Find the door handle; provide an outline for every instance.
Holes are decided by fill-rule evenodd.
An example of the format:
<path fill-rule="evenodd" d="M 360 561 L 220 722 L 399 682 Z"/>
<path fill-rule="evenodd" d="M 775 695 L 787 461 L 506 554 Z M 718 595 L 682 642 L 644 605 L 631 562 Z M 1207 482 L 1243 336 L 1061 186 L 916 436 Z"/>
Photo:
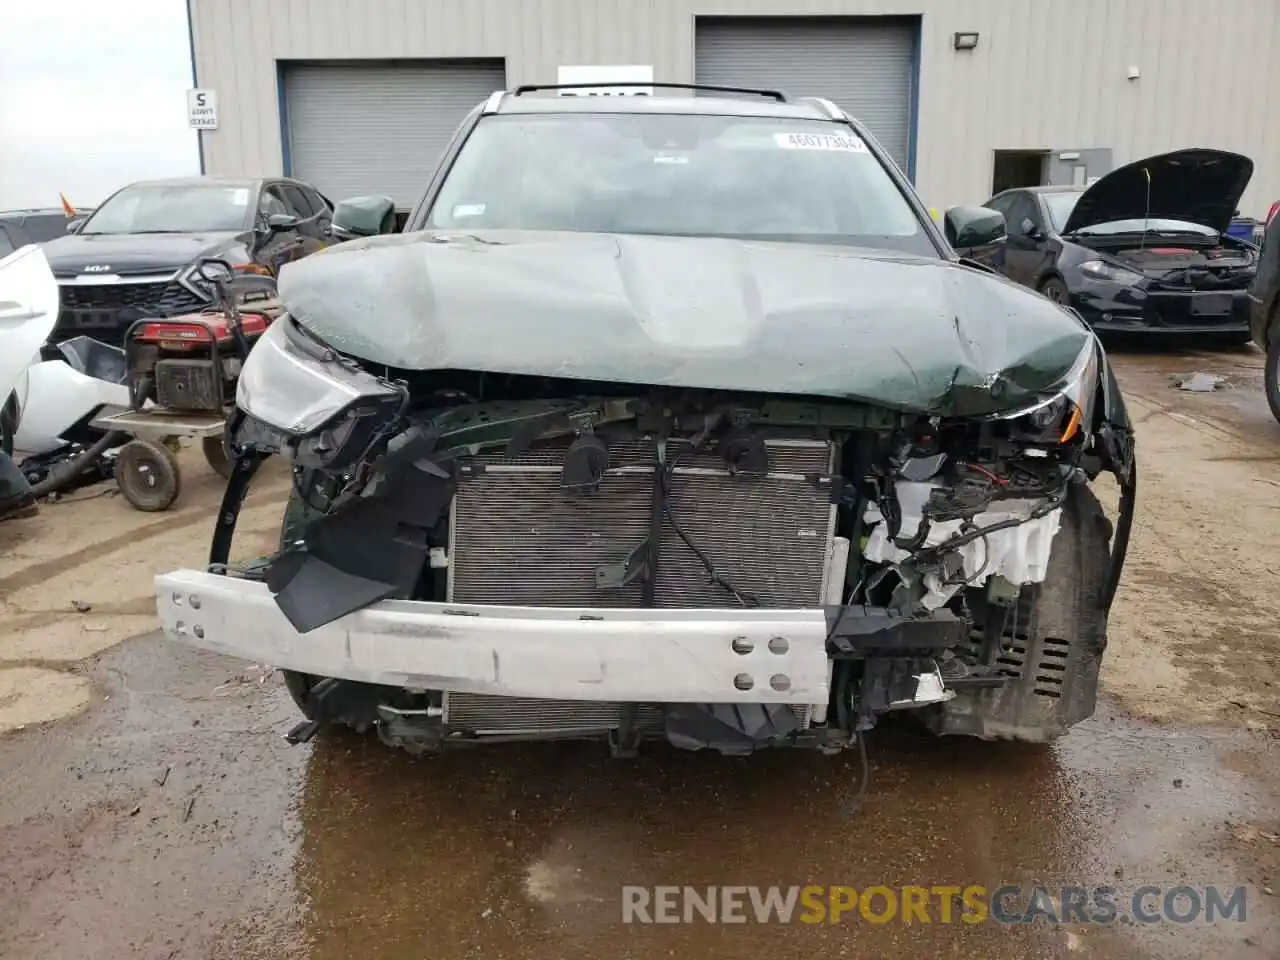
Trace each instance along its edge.
<path fill-rule="evenodd" d="M 5 301 L 0 303 L 0 322 L 17 323 L 33 319 L 39 316 L 39 312 L 19 302 Z"/>

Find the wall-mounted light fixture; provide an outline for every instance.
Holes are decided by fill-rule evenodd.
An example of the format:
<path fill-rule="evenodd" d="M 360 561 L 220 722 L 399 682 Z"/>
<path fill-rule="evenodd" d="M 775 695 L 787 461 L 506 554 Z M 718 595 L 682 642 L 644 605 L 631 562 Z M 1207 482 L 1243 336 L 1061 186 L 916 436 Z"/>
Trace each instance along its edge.
<path fill-rule="evenodd" d="M 953 39 L 953 46 L 955 50 L 971 50 L 977 47 L 979 39 L 979 32 L 955 32 Z"/>

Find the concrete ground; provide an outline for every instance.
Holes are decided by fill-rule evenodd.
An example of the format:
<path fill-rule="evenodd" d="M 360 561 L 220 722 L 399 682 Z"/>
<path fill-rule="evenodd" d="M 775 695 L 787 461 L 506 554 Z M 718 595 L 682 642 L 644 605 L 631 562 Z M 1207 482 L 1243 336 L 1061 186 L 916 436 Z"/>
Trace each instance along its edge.
<path fill-rule="evenodd" d="M 1265 410 L 1257 352 L 1167 348 L 1114 354 L 1140 438 L 1141 491 L 1133 547 L 1113 619 L 1099 714 L 1050 748 L 929 739 L 905 724 L 885 724 L 868 739 L 874 778 L 860 811 L 842 811 L 859 772 L 856 759 L 781 752 L 738 761 L 653 748 L 635 762 L 615 762 L 591 745 L 503 747 L 418 759 L 355 735 L 332 734 L 293 748 L 281 738 L 297 717 L 277 677 L 265 668 L 175 648 L 153 634 L 152 573 L 204 561 L 220 481 L 190 455 L 183 500 L 168 514 L 142 515 L 101 486 L 44 507 L 37 518 L 0 524 L 0 920 L 0 958 L 320 958 L 897 956 L 926 957 L 1280 958 L 1280 847 L 1280 428 Z M 1214 924 L 1005 925 L 869 923 L 852 915 L 840 924 L 622 926 L 621 885 L 1003 885 L 1248 887 L 1246 917 Z M 250 495 L 235 553 L 250 557 L 274 541 L 288 478 L 276 471 Z M 1172 378 L 1195 370 L 1227 375 L 1230 386 L 1214 393 L 1179 392 Z"/>

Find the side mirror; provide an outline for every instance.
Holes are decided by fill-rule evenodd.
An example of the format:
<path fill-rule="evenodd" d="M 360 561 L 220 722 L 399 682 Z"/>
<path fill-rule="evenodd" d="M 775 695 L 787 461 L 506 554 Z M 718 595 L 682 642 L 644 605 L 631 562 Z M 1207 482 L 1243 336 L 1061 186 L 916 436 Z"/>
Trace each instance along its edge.
<path fill-rule="evenodd" d="M 80 228 L 84 223 L 87 218 L 85 217 L 79 217 L 69 221 L 66 225 L 66 230 L 67 234 L 74 234 L 78 233 Z"/>
<path fill-rule="evenodd" d="M 280 232 L 290 230 L 297 227 L 300 221 L 298 217 L 288 214 L 282 214 L 278 213 L 269 215 L 266 220 L 266 227 L 269 232 Z"/>
<path fill-rule="evenodd" d="M 1024 218 L 1021 223 L 1020 227 L 1022 234 L 1032 240 L 1037 241 L 1043 239 L 1043 234 L 1041 231 L 1030 218 Z"/>
<path fill-rule="evenodd" d="M 384 196 L 363 196 L 346 199 L 338 203 L 335 208 L 330 229 L 335 240 L 341 241 L 396 232 L 395 204 L 392 198 Z"/>
<path fill-rule="evenodd" d="M 947 209 L 944 219 L 944 231 L 946 238 L 955 251 L 962 256 L 969 257 L 989 252 L 1007 240 L 1007 230 L 1005 218 L 999 211 L 984 207 L 957 206 Z"/>

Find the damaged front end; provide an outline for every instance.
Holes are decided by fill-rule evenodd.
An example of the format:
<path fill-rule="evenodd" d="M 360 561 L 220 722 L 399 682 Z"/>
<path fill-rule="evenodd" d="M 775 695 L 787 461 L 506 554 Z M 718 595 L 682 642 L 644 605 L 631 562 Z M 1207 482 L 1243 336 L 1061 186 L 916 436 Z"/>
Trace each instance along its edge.
<path fill-rule="evenodd" d="M 181 571 L 157 578 L 160 613 L 169 637 L 280 666 L 309 719 L 373 727 L 388 742 L 418 750 L 478 741 L 601 737 L 622 755 L 653 737 L 687 748 L 743 754 L 768 745 L 841 749 L 890 711 L 916 709 L 940 732 L 1046 741 L 1093 712 L 1098 666 L 1132 516 L 1134 476 L 1130 428 L 1104 356 L 1092 336 L 1060 384 L 1017 410 L 950 418 L 851 400 L 450 370 L 404 371 L 343 356 L 287 317 L 260 340 L 240 380 L 239 411 L 229 430 L 237 463 L 219 515 L 209 572 Z M 278 553 L 246 569 L 227 565 L 239 506 L 260 463 L 271 454 L 289 458 L 295 481 Z M 1120 478 L 1122 509 L 1114 535 L 1088 485 L 1105 470 Z"/>

